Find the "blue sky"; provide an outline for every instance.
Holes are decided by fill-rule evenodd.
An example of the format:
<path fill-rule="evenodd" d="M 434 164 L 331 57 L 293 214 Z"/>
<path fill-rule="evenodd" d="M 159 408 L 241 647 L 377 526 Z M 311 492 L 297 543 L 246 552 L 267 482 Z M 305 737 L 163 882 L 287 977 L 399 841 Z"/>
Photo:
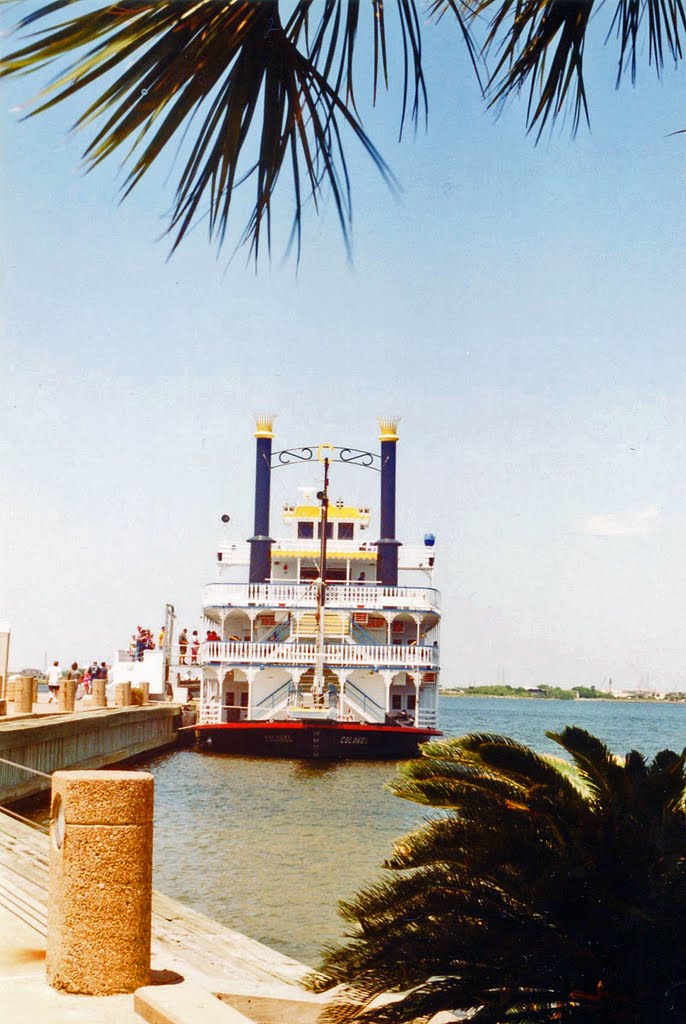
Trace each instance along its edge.
<path fill-rule="evenodd" d="M 168 162 L 119 207 L 115 162 L 85 177 L 78 166 L 83 141 L 66 133 L 79 104 L 21 123 L 15 110 L 38 90 L 37 79 L 3 83 L 3 386 L 0 407 L 0 616 L 13 624 L 12 666 L 109 657 L 138 623 L 159 628 L 165 602 L 174 602 L 189 626 L 198 619 L 200 587 L 211 578 L 221 512 L 230 511 L 239 537 L 251 535 L 254 412 L 277 412 L 277 442 L 377 443 L 376 415 L 400 414 L 398 533 L 409 543 L 431 528 L 439 539 L 437 584 L 444 593 L 444 684 L 487 682 L 578 684 L 685 688 L 683 609 L 686 605 L 684 411 L 686 392 L 683 318 L 686 137 L 668 135 L 685 123 L 679 72 L 668 71 L 661 83 L 647 70 L 615 92 L 611 51 L 589 52 L 590 131 L 582 127 L 575 141 L 563 125 L 536 145 L 525 133 L 523 103 L 513 102 L 499 119 L 484 109 L 455 28 L 447 18 L 425 34 L 430 105 L 429 128 L 397 144 L 397 99 L 384 99 L 365 121 L 404 189 L 395 200 L 351 139 L 347 145 L 354 190 L 353 261 L 347 262 L 331 203 L 318 219 L 308 212 L 300 268 L 276 253 L 256 271 L 243 254 L 216 256 L 200 227 L 167 262 L 167 242 L 158 240 L 169 203 Z M 369 498 L 365 475 L 350 469 L 337 486 L 345 497 Z M 275 509 L 304 480 L 294 477 L 275 483 Z M 370 93 L 369 77 L 360 74 L 360 96 Z"/>

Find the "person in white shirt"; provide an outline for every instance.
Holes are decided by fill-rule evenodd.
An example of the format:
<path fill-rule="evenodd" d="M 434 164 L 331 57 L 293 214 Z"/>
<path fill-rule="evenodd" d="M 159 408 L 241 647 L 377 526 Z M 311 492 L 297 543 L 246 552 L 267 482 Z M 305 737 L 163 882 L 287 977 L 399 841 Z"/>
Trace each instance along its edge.
<path fill-rule="evenodd" d="M 48 684 L 50 695 L 49 702 L 52 702 L 53 698 L 57 699 L 59 689 L 61 674 L 58 661 L 55 661 L 48 671 Z"/>

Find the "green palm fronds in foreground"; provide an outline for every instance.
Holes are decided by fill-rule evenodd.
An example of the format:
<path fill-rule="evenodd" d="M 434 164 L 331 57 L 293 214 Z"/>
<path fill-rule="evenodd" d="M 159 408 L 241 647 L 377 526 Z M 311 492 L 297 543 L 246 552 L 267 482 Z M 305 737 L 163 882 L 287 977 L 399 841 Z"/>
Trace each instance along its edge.
<path fill-rule="evenodd" d="M 309 199 L 316 209 L 324 194 L 332 196 L 347 243 L 351 218 L 351 190 L 346 153 L 350 138 L 363 147 L 387 182 L 394 185 L 391 172 L 363 126 L 359 88 L 360 63 L 371 64 L 371 102 L 375 101 L 379 85 L 397 90 L 400 132 L 408 117 L 415 121 L 428 104 L 422 45 L 429 23 L 445 31 L 456 24 L 455 43 L 458 59 L 468 59 L 484 82 L 487 101 L 498 104 L 522 91 L 528 95 L 527 123 L 538 132 L 569 108 L 574 128 L 587 112 L 583 49 L 590 33 L 616 40 L 611 77 L 635 76 L 638 54 L 645 54 L 659 75 L 666 58 L 676 64 L 682 59 L 686 16 L 682 0 L 617 0 L 614 9 L 598 0 L 369 0 L 128 0 L 103 4 L 93 0 L 57 0 L 43 5 L 27 0 L 0 0 L 24 14 L 16 29 L 22 42 L 0 62 L 2 76 L 49 69 L 56 75 L 40 96 L 34 114 L 87 89 L 86 105 L 74 126 L 93 131 L 83 157 L 88 169 L 117 153 L 128 167 L 124 195 L 136 186 L 171 143 L 182 146 L 169 226 L 175 247 L 195 221 L 206 216 L 210 236 L 221 246 L 226 233 L 235 188 L 245 180 L 254 183 L 254 204 L 241 238 L 257 253 L 263 233 L 270 243 L 273 198 L 279 180 L 287 178 L 292 194 L 292 237 L 299 250 L 303 206 Z"/>
<path fill-rule="evenodd" d="M 397 795 L 443 810 L 444 814 L 399 841 L 387 866 L 394 874 L 341 907 L 351 927 L 348 945 L 326 951 L 322 967 L 310 982 L 319 991 L 343 984 L 326 1020 L 333 1021 L 405 1022 L 428 1019 L 442 1008 L 474 1012 L 470 1019 L 481 1024 L 680 1024 L 686 1021 L 686 825 L 683 803 L 686 780 L 683 755 L 664 750 L 649 762 L 634 750 L 620 764 L 599 740 L 579 728 L 568 728 L 552 736 L 572 757 L 579 779 L 511 739 L 493 735 L 475 735 L 426 745 L 421 759 L 405 764 L 393 789 Z M 387 992 L 403 994 L 394 1001 L 373 1001 Z"/>

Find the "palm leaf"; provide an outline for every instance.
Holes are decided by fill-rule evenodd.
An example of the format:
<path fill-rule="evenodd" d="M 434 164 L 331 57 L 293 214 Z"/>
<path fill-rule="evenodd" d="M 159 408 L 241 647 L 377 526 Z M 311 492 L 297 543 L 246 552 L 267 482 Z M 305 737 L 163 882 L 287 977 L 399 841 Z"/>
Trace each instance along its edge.
<path fill-rule="evenodd" d="M 581 793 L 539 756 L 506 737 L 484 734 L 432 744 L 418 761 L 403 766 L 397 791 L 451 798 L 449 814 L 428 823 L 397 842 L 387 865 L 393 873 L 340 907 L 350 928 L 347 946 L 325 949 L 321 967 L 309 981 L 319 991 L 343 985 L 323 1020 L 393 1024 L 428 1019 L 439 1009 L 461 1009 L 480 1024 L 555 1024 L 668 1024 L 683 1019 L 680 989 L 686 952 L 686 818 L 682 806 L 685 779 L 683 757 L 665 750 L 650 762 L 633 750 L 620 765 L 601 741 L 574 726 L 553 735 L 572 756 L 590 785 Z"/>
<path fill-rule="evenodd" d="M 607 5 L 595 0 L 459 0 L 435 0 L 434 11 L 454 11 L 474 47 L 480 37 L 480 55 L 487 61 L 494 60 L 486 86 L 490 105 L 497 105 L 522 92 L 527 93 L 527 124 L 538 135 L 567 109 L 571 111 L 573 133 L 577 130 L 582 117 L 588 120 L 589 114 L 584 74 L 584 50 L 591 26 L 599 23 Z M 606 40 L 614 36 L 617 46 L 617 85 L 627 70 L 635 82 L 638 56 L 644 46 L 657 75 L 661 75 L 666 58 L 676 64 L 683 59 L 686 10 L 683 0 L 617 0 L 605 29 Z M 486 28 L 482 35 L 481 25 L 486 20 Z"/>
<path fill-rule="evenodd" d="M 325 191 L 331 195 L 347 245 L 352 212 L 350 183 L 342 135 L 349 132 L 363 147 L 390 188 L 397 187 L 393 175 L 362 126 L 354 99 L 354 56 L 361 13 L 359 0 L 326 0 L 321 7 L 310 0 L 297 0 L 285 25 L 281 24 L 278 0 L 201 0 L 197 2 L 128 0 L 69 17 L 75 0 L 58 0 L 33 11 L 18 23 L 19 32 L 33 31 L 30 40 L 1 61 L 0 75 L 19 75 L 52 67 L 71 55 L 76 58 L 44 88 L 30 117 L 100 83 L 101 91 L 77 119 L 74 127 L 99 126 L 83 155 L 88 170 L 122 150 L 130 168 L 123 187 L 124 196 L 141 181 L 167 147 L 194 123 L 195 140 L 181 149 L 184 162 L 175 193 L 169 227 L 175 248 L 195 221 L 206 213 L 209 235 L 221 245 L 225 239 L 234 188 L 253 180 L 256 200 L 241 239 L 249 244 L 257 257 L 263 229 L 270 244 L 273 197 L 284 168 L 290 169 L 294 213 L 292 235 L 300 251 L 302 216 L 306 196 L 317 206 Z M 394 27 L 403 41 L 401 129 L 407 115 L 416 119 L 426 96 L 421 60 L 420 26 L 414 0 L 399 0 Z M 374 91 L 380 73 L 388 81 L 388 19 L 381 0 L 374 0 L 371 15 L 375 40 Z M 55 24 L 54 16 L 65 13 L 68 19 Z"/>

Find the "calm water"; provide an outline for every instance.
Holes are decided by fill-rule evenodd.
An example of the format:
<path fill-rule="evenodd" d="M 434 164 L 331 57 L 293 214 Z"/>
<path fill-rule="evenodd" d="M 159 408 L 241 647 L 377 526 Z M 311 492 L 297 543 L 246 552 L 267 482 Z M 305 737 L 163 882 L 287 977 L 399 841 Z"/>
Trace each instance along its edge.
<path fill-rule="evenodd" d="M 312 965 L 324 943 L 342 939 L 343 931 L 336 904 L 380 876 L 382 860 L 389 854 L 393 840 L 420 823 L 428 811 L 392 796 L 384 786 L 396 773 L 393 764 L 325 764 L 260 760 L 180 750 L 137 763 L 155 775 L 155 887 L 236 929 Z M 479 731 L 505 733 L 542 751 L 559 752 L 559 748 L 544 736 L 545 731 L 573 724 L 590 729 L 619 754 L 635 747 L 650 755 L 666 747 L 681 750 L 686 744 L 686 705 L 443 698 L 440 724 L 447 736 Z"/>

